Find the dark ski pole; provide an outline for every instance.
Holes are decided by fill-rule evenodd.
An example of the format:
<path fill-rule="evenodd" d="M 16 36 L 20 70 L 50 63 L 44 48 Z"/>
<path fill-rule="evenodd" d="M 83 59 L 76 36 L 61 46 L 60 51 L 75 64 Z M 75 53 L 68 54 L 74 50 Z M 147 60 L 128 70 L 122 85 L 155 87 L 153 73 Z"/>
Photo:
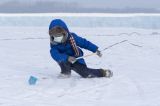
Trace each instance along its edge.
<path fill-rule="evenodd" d="M 114 46 L 118 45 L 127 41 L 129 40 L 124 40 L 119 42 L 118 42 L 107 47 L 100 51 L 104 51 L 108 49 L 113 47 Z M 90 54 L 76 58 L 77 60 L 80 59 L 88 57 L 96 54 L 97 53 L 92 53 Z"/>
<path fill-rule="evenodd" d="M 120 42 L 118 42 L 107 47 L 102 50 L 103 51 L 108 50 L 106 49 L 112 48 L 112 47 L 125 42 L 128 40 L 124 40 Z"/>

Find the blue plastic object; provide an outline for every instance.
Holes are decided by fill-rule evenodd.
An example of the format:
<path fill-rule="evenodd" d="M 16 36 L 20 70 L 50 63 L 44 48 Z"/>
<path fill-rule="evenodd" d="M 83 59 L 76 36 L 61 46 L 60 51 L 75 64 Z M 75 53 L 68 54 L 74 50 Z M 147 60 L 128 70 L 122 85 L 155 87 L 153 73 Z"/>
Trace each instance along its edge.
<path fill-rule="evenodd" d="M 35 85 L 38 79 L 36 77 L 32 76 L 30 76 L 29 81 L 28 81 L 30 85 Z"/>

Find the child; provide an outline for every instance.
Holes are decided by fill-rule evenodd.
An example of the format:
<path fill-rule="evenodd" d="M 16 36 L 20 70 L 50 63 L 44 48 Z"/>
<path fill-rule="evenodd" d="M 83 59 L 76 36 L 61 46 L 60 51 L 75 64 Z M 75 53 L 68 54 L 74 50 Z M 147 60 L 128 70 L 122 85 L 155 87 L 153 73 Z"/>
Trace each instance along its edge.
<path fill-rule="evenodd" d="M 101 69 L 94 69 L 88 68 L 84 60 L 85 59 L 77 59 L 75 58 L 83 56 L 83 51 L 80 49 L 82 48 L 86 49 L 97 54 L 100 58 L 102 55 L 100 51 L 99 51 L 97 46 L 89 41 L 88 41 L 85 39 L 80 37 L 74 33 L 70 32 L 65 23 L 60 19 L 56 19 L 51 22 L 49 27 L 50 43 L 51 48 L 50 53 L 52 57 L 59 65 L 61 69 L 61 73 L 60 75 L 64 77 L 69 77 L 71 74 L 71 70 L 73 70 L 77 73 L 84 78 L 103 77 L 112 77 L 113 73 L 109 70 Z"/>

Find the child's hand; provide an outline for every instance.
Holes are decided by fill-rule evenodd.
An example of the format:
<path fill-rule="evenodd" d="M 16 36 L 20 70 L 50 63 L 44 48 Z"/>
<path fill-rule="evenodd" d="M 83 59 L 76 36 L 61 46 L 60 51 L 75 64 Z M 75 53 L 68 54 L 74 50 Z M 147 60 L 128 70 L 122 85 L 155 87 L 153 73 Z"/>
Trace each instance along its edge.
<path fill-rule="evenodd" d="M 101 51 L 97 50 L 96 53 L 99 57 L 102 57 L 102 55 Z"/>
<path fill-rule="evenodd" d="M 73 64 L 78 60 L 74 57 L 70 56 L 69 55 L 68 60 L 69 62 Z"/>

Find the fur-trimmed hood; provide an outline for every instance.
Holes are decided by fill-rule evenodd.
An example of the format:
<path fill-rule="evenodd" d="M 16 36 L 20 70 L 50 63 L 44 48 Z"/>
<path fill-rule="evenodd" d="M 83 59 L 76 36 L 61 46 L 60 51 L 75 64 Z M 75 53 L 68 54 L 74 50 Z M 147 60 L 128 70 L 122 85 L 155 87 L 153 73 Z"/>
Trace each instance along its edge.
<path fill-rule="evenodd" d="M 62 34 L 65 35 L 63 39 L 63 43 L 66 42 L 69 37 L 70 32 L 69 31 L 67 26 L 64 21 L 63 21 L 60 19 L 55 19 L 53 20 L 52 20 L 49 26 L 49 31 L 50 39 L 50 43 L 54 45 L 57 45 L 57 42 L 54 41 L 54 36 L 53 38 L 52 33 L 53 33 L 57 30 L 54 31 L 54 28 L 58 27 L 57 28 L 59 27 L 60 28 L 60 32 L 64 33 Z M 62 29 L 61 30 L 61 28 L 62 28 Z"/>
<path fill-rule="evenodd" d="M 64 21 L 63 21 L 60 19 L 56 19 L 52 20 L 52 21 L 49 26 L 49 30 L 53 28 L 54 27 L 58 26 L 63 28 L 69 33 L 70 33 L 68 28 Z"/>

